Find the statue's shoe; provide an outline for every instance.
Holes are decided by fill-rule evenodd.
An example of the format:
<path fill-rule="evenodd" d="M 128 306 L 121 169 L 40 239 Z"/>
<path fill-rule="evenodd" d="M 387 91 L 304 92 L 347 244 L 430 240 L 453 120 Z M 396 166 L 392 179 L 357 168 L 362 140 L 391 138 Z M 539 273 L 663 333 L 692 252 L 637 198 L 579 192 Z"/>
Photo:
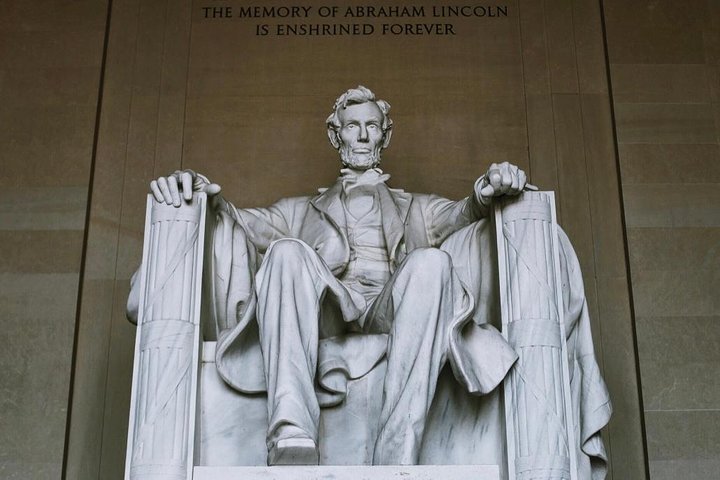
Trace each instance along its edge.
<path fill-rule="evenodd" d="M 312 439 L 305 437 L 295 437 L 277 440 L 273 447 L 268 452 L 268 466 L 285 465 L 319 465 L 319 452 L 316 444 Z"/>

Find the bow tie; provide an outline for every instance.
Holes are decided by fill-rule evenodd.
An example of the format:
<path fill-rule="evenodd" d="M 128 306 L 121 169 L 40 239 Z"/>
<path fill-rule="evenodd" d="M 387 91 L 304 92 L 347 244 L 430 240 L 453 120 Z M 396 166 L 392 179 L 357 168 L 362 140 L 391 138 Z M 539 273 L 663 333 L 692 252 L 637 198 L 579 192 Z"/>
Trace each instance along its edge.
<path fill-rule="evenodd" d="M 384 174 L 382 170 L 378 168 L 371 168 L 358 175 L 357 173 L 350 169 L 345 168 L 341 170 L 342 175 L 341 179 L 344 192 L 348 193 L 352 190 L 359 187 L 373 187 L 386 182 L 390 178 L 390 174 Z"/>

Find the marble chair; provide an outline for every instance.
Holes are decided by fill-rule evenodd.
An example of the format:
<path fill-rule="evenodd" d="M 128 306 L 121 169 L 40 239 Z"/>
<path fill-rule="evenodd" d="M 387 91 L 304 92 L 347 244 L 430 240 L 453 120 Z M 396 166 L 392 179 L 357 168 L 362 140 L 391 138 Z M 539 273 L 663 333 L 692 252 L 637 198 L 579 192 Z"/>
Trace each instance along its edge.
<path fill-rule="evenodd" d="M 573 250 L 555 222 L 553 196 L 548 192 L 526 193 L 509 205 L 496 208 L 495 225 L 488 222 L 480 228 L 494 230 L 482 237 L 497 242 L 497 256 L 486 256 L 495 277 L 493 301 L 477 309 L 483 318 L 493 318 L 520 358 L 501 388 L 477 397 L 460 388 L 448 366 L 442 371 L 427 422 L 419 463 L 434 465 L 498 465 L 488 470 L 476 469 L 476 478 L 530 478 L 565 479 L 596 478 L 604 472 L 606 456 L 598 433 L 610 416 L 609 401 L 594 360 L 581 278 Z M 217 224 L 203 193 L 196 193 L 192 201 L 178 208 L 156 203 L 149 195 L 142 266 L 128 306 L 140 321 L 137 335 L 126 467 L 126 479 L 174 478 L 191 480 L 205 467 L 266 466 L 267 405 L 265 393 L 241 393 L 224 382 L 216 361 L 223 361 L 223 325 L 218 325 L 218 299 L 212 294 L 213 234 Z M 345 400 L 321 411 L 320 465 L 365 465 L 370 464 L 381 403 L 385 363 L 383 359 L 365 375 L 347 380 Z M 475 266 L 454 265 L 465 270 L 463 281 L 472 284 L 482 268 Z M 451 239 L 448 248 L 454 242 L 465 243 L 478 232 L 469 229 Z M 237 295 L 250 295 L 250 283 Z M 496 248 L 489 245 L 461 248 Z M 248 369 L 248 375 L 257 374 L 256 369 Z M 490 477 L 478 476 L 484 470 Z"/>

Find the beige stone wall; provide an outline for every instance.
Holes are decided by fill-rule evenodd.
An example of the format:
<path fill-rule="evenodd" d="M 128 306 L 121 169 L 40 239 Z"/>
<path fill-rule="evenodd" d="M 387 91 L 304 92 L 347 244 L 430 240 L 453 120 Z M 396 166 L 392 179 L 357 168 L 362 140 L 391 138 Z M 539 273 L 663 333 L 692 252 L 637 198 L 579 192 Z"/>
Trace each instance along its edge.
<path fill-rule="evenodd" d="M 638 342 L 651 480 L 716 478 L 720 469 L 720 333 L 720 149 L 720 54 L 720 7 L 715 1 L 687 1 L 605 0 L 608 50 L 613 91 Z"/>
<path fill-rule="evenodd" d="M 561 221 L 576 246 L 584 272 L 598 355 L 617 411 L 605 435 L 615 480 L 645 478 L 641 419 L 645 421 L 652 479 L 711 479 L 720 468 L 718 421 L 720 329 L 718 310 L 720 213 L 720 10 L 711 1 L 525 0 L 508 1 L 508 19 L 457 20 L 455 37 L 333 38 L 257 38 L 251 25 L 202 19 L 201 7 L 219 2 L 113 0 L 84 275 L 77 333 L 73 404 L 67 444 L 67 478 L 119 478 L 123 469 L 134 329 L 123 317 L 128 280 L 140 257 L 144 197 L 149 179 L 181 167 L 197 168 L 224 185 L 227 196 L 239 205 L 264 205 L 282 196 L 311 193 L 310 187 L 326 185 L 336 176 L 335 156 L 326 143 L 322 123 L 337 93 L 361 81 L 392 102 L 397 129 L 384 165 L 396 186 L 459 198 L 491 161 L 512 160 L 528 170 L 535 184 L 558 192 Z M 7 1 L 0 6 L 0 164 L 0 307 L 5 348 L 0 355 L 0 478 L 57 478 L 61 471 L 86 210 L 108 2 Z M 639 409 L 624 234 L 627 238 L 645 415 Z M 609 89 L 612 93 L 616 127 L 613 131 Z M 459 3 L 440 0 L 414 4 L 437 5 Z"/>
<path fill-rule="evenodd" d="M 0 322 L 0 477 L 7 479 L 55 479 L 61 477 L 78 290 L 106 18 L 107 2 L 81 0 L 69 2 L 7 0 L 0 3 Z"/>
<path fill-rule="evenodd" d="M 593 318 L 597 352 L 615 402 L 616 414 L 606 436 L 615 479 L 643 478 L 645 474 L 617 168 L 613 136 L 600 8 L 594 0 L 511 1 L 506 19 L 456 20 L 456 36 L 435 37 L 299 38 L 256 38 L 253 24 L 226 19 L 203 19 L 203 2 L 146 2 L 138 0 L 113 0 L 84 282 L 78 336 L 72 419 L 69 432 L 67 477 L 72 478 L 119 478 L 123 467 L 134 331 L 123 316 L 129 278 L 140 259 L 144 197 L 149 179 L 182 167 L 195 167 L 223 185 L 227 196 L 241 206 L 263 205 L 283 196 L 312 193 L 313 187 L 326 185 L 337 176 L 336 158 L 326 141 L 323 122 L 337 93 L 362 82 L 392 101 L 396 130 L 383 167 L 393 175 L 392 184 L 414 191 L 433 191 L 456 199 L 469 193 L 474 179 L 493 161 L 512 160 L 527 169 L 535 183 L 558 192 L 561 221 L 578 249 Z M 454 2 L 414 2 L 432 6 Z"/>

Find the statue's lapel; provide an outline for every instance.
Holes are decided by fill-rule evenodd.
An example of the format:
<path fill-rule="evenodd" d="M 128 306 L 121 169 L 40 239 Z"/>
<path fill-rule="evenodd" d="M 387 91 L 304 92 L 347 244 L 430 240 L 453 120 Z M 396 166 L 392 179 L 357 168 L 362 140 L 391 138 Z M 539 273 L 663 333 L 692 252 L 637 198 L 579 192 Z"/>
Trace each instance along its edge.
<path fill-rule="evenodd" d="M 340 195 L 342 191 L 342 184 L 339 180 L 329 188 L 316 197 L 311 200 L 311 204 L 322 213 L 324 213 L 331 221 L 330 223 L 344 233 L 344 228 L 346 224 L 344 212 Z"/>
<path fill-rule="evenodd" d="M 339 181 L 331 187 L 316 197 L 310 200 L 311 210 L 305 218 L 301 231 L 301 239 L 309 244 L 325 261 L 336 276 L 345 269 L 349 260 L 349 246 L 346 231 L 346 222 L 340 196 L 342 187 Z"/>
<path fill-rule="evenodd" d="M 406 253 L 403 240 L 405 235 L 405 223 L 412 201 L 412 195 L 401 190 L 391 189 L 384 184 L 380 184 L 377 188 L 382 216 L 383 232 L 388 250 L 392 269 L 394 270 L 403 259 Z M 343 253 L 347 252 L 342 259 L 349 258 L 349 248 L 347 240 L 345 215 L 341 200 L 342 182 L 338 182 L 311 200 L 311 204 L 321 215 L 330 228 L 338 232 L 343 241 Z"/>
<path fill-rule="evenodd" d="M 383 231 L 390 258 L 391 266 L 394 270 L 403 259 L 406 253 L 404 247 L 403 239 L 405 234 L 405 221 L 407 217 L 412 200 L 412 195 L 401 190 L 390 189 L 384 184 L 378 186 L 380 204 L 382 212 Z"/>

